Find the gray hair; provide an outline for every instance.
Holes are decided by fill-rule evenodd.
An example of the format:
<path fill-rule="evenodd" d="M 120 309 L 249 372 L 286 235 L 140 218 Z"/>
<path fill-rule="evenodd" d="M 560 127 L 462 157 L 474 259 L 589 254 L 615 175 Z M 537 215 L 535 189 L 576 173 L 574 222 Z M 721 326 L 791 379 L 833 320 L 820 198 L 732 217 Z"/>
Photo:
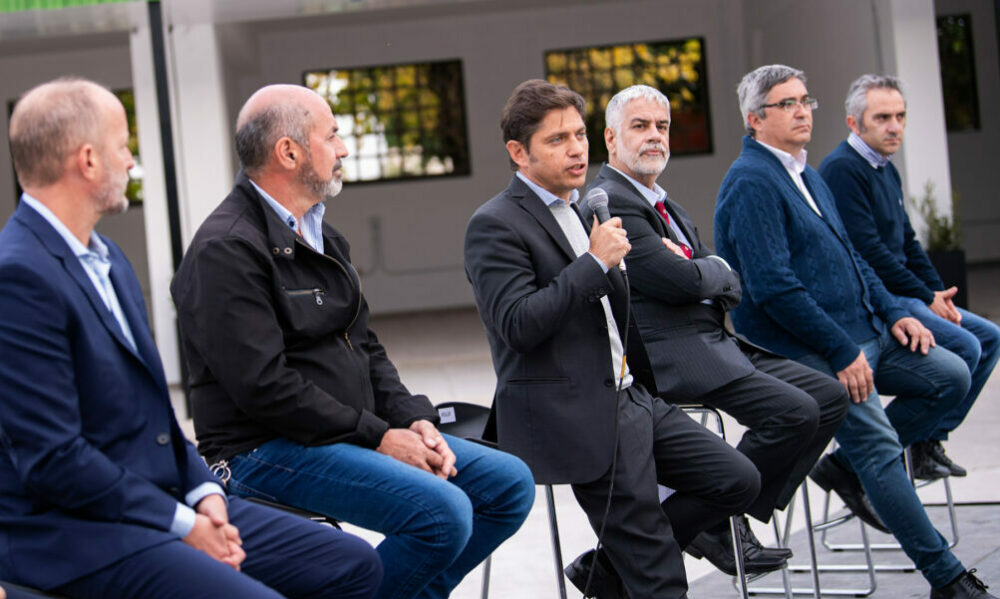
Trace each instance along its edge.
<path fill-rule="evenodd" d="M 747 121 L 747 117 L 751 112 L 755 113 L 761 118 L 765 118 L 765 112 L 762 107 L 767 103 L 767 96 L 772 88 L 792 78 L 797 78 L 805 85 L 806 77 L 803 71 L 785 65 L 775 64 L 760 67 L 745 75 L 739 84 L 737 90 L 741 114 L 746 131 L 750 136 L 754 137 L 754 131 Z"/>
<path fill-rule="evenodd" d="M 850 85 L 845 102 L 845 110 L 847 115 L 854 116 L 860 126 L 864 112 L 867 108 L 867 92 L 873 89 L 893 89 L 903 95 L 902 84 L 900 80 L 894 76 L 884 75 L 865 74 L 858 78 Z"/>
<path fill-rule="evenodd" d="M 633 99 L 644 99 L 658 103 L 667 109 L 668 115 L 670 111 L 669 99 L 659 90 L 646 85 L 633 85 L 622 90 L 615 94 L 608 103 L 605 112 L 605 119 L 606 125 L 618 134 L 624 118 L 624 109 Z"/>
<path fill-rule="evenodd" d="M 288 137 L 308 150 L 308 139 L 311 114 L 307 108 L 294 100 L 284 103 L 273 103 L 249 116 L 240 115 L 242 123 L 238 128 L 235 135 L 235 146 L 242 168 L 251 174 L 257 171 L 267 163 L 270 153 L 277 141 L 283 137 Z"/>
<path fill-rule="evenodd" d="M 15 172 L 22 187 L 45 186 L 57 182 L 62 176 L 66 160 L 85 143 L 99 144 L 103 115 L 97 92 L 102 90 L 110 94 L 104 87 L 86 79 L 66 77 L 37 86 L 24 94 L 15 106 L 10 118 L 9 129 L 10 148 Z"/>

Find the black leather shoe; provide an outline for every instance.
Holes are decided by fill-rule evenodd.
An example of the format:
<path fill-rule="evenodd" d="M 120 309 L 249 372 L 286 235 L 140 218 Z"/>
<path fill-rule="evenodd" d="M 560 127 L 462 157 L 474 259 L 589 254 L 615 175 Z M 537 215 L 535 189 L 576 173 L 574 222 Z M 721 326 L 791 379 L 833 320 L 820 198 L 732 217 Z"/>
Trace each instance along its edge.
<path fill-rule="evenodd" d="M 936 440 L 925 442 L 930 453 L 935 461 L 949 470 L 951 476 L 959 477 L 963 477 L 967 476 L 967 470 L 954 462 L 947 456 L 941 442 Z"/>
<path fill-rule="evenodd" d="M 736 572 L 735 555 L 733 549 L 732 539 L 728 525 L 716 531 L 704 531 L 694 538 L 685 550 L 689 554 L 698 559 L 706 558 L 718 569 L 728 575 L 735 576 Z M 760 574 L 780 569 L 785 566 L 787 558 L 765 553 L 748 544 L 744 544 L 744 566 L 747 574 Z"/>
<path fill-rule="evenodd" d="M 950 475 L 950 469 L 936 460 L 931 450 L 929 441 L 915 442 L 910 446 L 910 450 L 912 474 L 915 479 L 932 480 L 943 478 Z"/>
<path fill-rule="evenodd" d="M 962 574 L 948 585 L 944 587 L 931 590 L 930 599 L 998 599 L 995 595 L 991 594 L 985 590 L 989 587 L 975 576 L 976 569 L 972 569 Z"/>
<path fill-rule="evenodd" d="M 786 547 L 770 547 L 764 546 L 754 534 L 746 517 L 740 515 L 737 519 L 738 528 L 745 553 L 748 557 L 755 551 L 769 559 L 774 559 L 786 561 L 794 556 L 791 549 Z"/>
<path fill-rule="evenodd" d="M 564 572 L 576 588 L 582 593 L 586 592 L 585 597 L 600 599 L 629 599 L 620 577 L 602 553 L 598 559 L 595 570 L 591 579 L 589 589 L 585 591 L 585 588 L 591 565 L 596 552 L 592 549 L 579 556 L 569 565 L 564 568 Z"/>
<path fill-rule="evenodd" d="M 872 527 L 883 532 L 892 533 L 875 512 L 867 498 L 857 476 L 840 465 L 832 455 L 828 454 L 822 458 L 810 472 L 809 477 L 819 486 L 826 491 L 834 491 L 853 514 Z"/>

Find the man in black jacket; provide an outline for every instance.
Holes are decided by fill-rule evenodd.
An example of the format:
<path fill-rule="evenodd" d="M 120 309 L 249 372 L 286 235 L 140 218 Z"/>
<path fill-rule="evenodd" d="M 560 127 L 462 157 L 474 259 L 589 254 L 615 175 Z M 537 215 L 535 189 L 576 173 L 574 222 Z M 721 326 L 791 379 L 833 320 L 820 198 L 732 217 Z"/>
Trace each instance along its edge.
<path fill-rule="evenodd" d="M 704 246 L 687 212 L 655 182 L 668 163 L 670 112 L 668 97 L 650 86 L 638 85 L 623 89 L 609 101 L 606 111 L 605 141 L 610 158 L 589 187 L 599 187 L 608 193 L 610 214 L 620 217 L 633 249 L 627 259 L 633 311 L 660 395 L 669 401 L 703 403 L 726 411 L 748 428 L 738 447 L 761 472 L 762 491 L 746 513 L 766 523 L 775 509 L 784 509 L 837 430 L 847 411 L 848 402 L 845 388 L 831 377 L 765 351 L 727 332 L 724 321 L 726 311 L 740 302 L 741 293 L 740 277 L 727 263 Z M 723 523 L 697 536 L 686 550 L 697 557 L 706 556 L 723 571 L 735 571 L 729 527 Z M 744 518 L 740 519 L 748 572 L 780 568 L 790 551 L 761 547 Z"/>
<path fill-rule="evenodd" d="M 231 193 L 200 227 L 172 285 L 190 377 L 192 405 L 200 452 L 228 476 L 232 493 L 263 498 L 325 514 L 387 535 L 378 548 L 386 574 L 376 597 L 446 597 L 462 578 L 520 526 L 533 503 L 534 487 L 530 471 L 518 458 L 442 434 L 436 429 L 437 415 L 427 397 L 409 393 L 368 324 L 369 312 L 343 236 L 323 221 L 324 201 L 341 190 L 341 160 L 347 153 L 328 103 L 309 89 L 289 84 L 263 87 L 246 102 L 237 119 L 236 146 L 243 168 Z"/>

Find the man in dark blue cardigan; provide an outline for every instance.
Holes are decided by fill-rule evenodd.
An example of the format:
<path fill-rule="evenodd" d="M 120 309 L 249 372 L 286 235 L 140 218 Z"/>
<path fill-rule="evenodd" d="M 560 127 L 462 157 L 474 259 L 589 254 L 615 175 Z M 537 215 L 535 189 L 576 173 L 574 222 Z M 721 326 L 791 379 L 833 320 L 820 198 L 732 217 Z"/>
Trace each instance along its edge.
<path fill-rule="evenodd" d="M 807 166 L 805 147 L 811 139 L 812 113 L 818 103 L 808 95 L 803 72 L 779 64 L 759 68 L 744 77 L 737 90 L 747 132 L 741 154 L 728 171 L 719 191 L 715 219 L 716 250 L 743 277 L 743 303 L 732 312 L 734 327 L 756 343 L 838 378 L 854 400 L 836 437 L 841 449 L 819 462 L 811 475 L 820 486 L 856 504 L 859 490 L 850 470 L 855 471 L 873 507 L 932 586 L 931 598 L 992 598 L 980 581 L 966 571 L 929 520 L 907 476 L 901 458 L 903 446 L 928 437 L 942 417 L 969 391 L 968 371 L 959 357 L 933 345 L 933 335 L 895 301 L 850 243 L 834 205 L 833 196 L 816 171 Z M 876 380 L 881 391 L 898 397 L 884 410 L 874 386 Z"/>
<path fill-rule="evenodd" d="M 941 444 L 965 418 L 993 370 L 1000 355 L 1000 327 L 986 319 L 955 306 L 952 299 L 958 290 L 956 286 L 947 289 L 918 241 L 905 210 L 899 173 L 890 160 L 902 143 L 906 122 L 906 105 L 899 80 L 890 76 L 863 75 L 850 85 L 845 104 L 850 135 L 822 162 L 819 171 L 834 195 L 839 213 L 854 246 L 874 270 L 897 301 L 932 332 L 937 343 L 960 356 L 968 365 L 971 376 L 971 388 L 962 401 L 946 414 L 928 440 L 912 444 L 914 474 L 924 478 L 952 475 L 966 476 L 966 470 L 949 459 Z"/>

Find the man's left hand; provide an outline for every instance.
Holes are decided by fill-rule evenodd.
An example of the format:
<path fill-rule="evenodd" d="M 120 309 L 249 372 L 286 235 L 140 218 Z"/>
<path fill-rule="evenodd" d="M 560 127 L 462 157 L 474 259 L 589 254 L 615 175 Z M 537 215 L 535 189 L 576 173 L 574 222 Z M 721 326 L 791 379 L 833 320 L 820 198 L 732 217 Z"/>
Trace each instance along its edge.
<path fill-rule="evenodd" d="M 891 332 L 901 345 L 909 345 L 910 351 L 919 351 L 925 355 L 929 352 L 929 348 L 936 345 L 933 334 L 915 318 L 911 317 L 904 317 L 895 322 L 892 326 Z"/>
<path fill-rule="evenodd" d="M 206 516 L 216 528 L 221 529 L 226 539 L 229 550 L 229 556 L 221 561 L 238 570 L 246 555 L 242 548 L 242 541 L 237 527 L 229 523 L 227 505 L 225 500 L 221 495 L 212 494 L 203 498 L 196 506 L 196 512 Z"/>
<path fill-rule="evenodd" d="M 437 453 L 443 458 L 443 462 L 440 468 L 435 471 L 436 475 L 443 479 L 457 475 L 457 470 L 454 466 L 456 461 L 456 457 L 441 434 L 432 423 L 426 420 L 417 420 L 410 425 L 409 429 L 420 435 L 425 445 Z"/>

